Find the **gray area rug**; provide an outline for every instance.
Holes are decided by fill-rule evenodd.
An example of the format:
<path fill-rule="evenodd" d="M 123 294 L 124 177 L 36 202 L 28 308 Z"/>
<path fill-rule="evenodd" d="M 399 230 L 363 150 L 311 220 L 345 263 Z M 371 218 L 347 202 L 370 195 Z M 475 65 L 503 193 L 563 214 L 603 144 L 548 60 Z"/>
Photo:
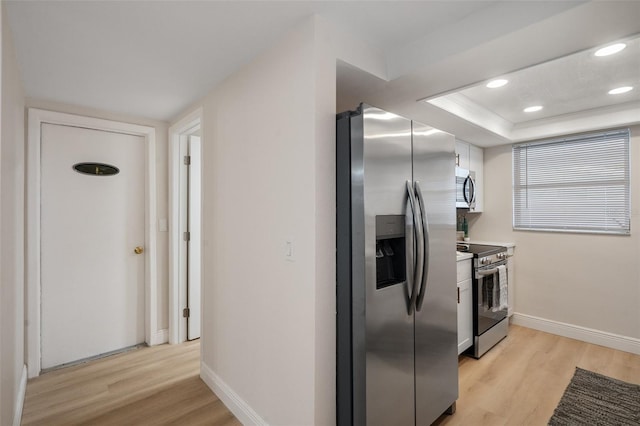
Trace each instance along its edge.
<path fill-rule="evenodd" d="M 576 367 L 575 373 L 548 424 L 552 426 L 569 425 L 601 425 L 634 426 L 640 425 L 640 385 L 633 384 L 618 380 Z"/>

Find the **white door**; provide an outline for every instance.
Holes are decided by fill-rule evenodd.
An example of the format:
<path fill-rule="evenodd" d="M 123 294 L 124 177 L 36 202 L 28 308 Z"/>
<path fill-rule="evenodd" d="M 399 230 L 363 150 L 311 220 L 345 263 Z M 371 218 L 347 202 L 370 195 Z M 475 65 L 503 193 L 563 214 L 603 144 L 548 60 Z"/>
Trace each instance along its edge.
<path fill-rule="evenodd" d="M 188 251 L 188 275 L 187 296 L 189 312 L 187 330 L 187 337 L 189 341 L 200 337 L 200 299 L 201 277 L 201 157 L 201 141 L 199 136 L 189 136 L 189 155 L 191 159 L 189 167 L 189 189 L 188 218 L 190 237 Z"/>
<path fill-rule="evenodd" d="M 68 126 L 43 124 L 41 131 L 41 365 L 44 369 L 109 352 L 144 342 L 144 251 L 137 255 L 136 248 L 144 250 L 145 186 L 145 142 L 143 137 Z M 114 166 L 120 171 L 114 175 L 106 175 L 104 167 L 96 165 L 88 168 L 86 175 L 73 169 L 78 163 L 99 163 Z"/>

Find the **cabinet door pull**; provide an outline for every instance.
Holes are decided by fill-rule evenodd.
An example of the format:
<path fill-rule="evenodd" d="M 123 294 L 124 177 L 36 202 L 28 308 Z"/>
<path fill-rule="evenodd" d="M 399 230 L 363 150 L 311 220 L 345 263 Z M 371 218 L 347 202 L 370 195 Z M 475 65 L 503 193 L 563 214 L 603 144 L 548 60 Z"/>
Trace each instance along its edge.
<path fill-rule="evenodd" d="M 460 287 L 457 287 L 457 303 L 460 304 Z"/>

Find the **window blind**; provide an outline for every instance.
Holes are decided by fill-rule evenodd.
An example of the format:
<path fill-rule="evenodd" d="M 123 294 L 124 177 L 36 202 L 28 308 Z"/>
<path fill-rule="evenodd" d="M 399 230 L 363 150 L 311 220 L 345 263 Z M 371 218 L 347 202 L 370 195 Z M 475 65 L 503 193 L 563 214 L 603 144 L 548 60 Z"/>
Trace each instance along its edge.
<path fill-rule="evenodd" d="M 630 234 L 630 200 L 629 129 L 566 138 L 517 144 L 513 146 L 513 229 L 622 234 Z"/>

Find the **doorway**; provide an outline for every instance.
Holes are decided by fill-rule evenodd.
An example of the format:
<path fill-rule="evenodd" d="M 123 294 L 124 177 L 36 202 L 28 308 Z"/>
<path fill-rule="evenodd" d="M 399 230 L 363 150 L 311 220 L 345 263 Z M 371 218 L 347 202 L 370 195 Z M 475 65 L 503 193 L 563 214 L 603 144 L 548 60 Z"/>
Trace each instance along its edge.
<path fill-rule="evenodd" d="M 45 123 L 41 127 L 41 366 L 43 370 L 131 347 L 144 342 L 144 249 L 145 233 L 144 224 L 145 162 L 144 137 L 91 129 Z"/>
<path fill-rule="evenodd" d="M 157 328 L 157 319 L 156 206 L 156 178 L 155 129 L 150 127 L 37 109 L 28 109 L 26 255 L 26 325 L 28 378 L 40 375 L 44 354 L 46 366 L 66 363 L 69 359 L 50 357 L 42 351 L 47 342 L 50 313 L 55 317 L 67 315 L 77 322 L 87 324 L 90 318 L 104 316 L 95 310 L 83 314 L 85 299 L 78 300 L 77 296 L 91 283 L 101 283 L 97 288 L 108 286 L 110 290 L 96 299 L 110 297 L 114 281 L 104 283 L 103 276 L 115 275 L 100 271 L 97 265 L 89 267 L 88 262 L 99 261 L 104 255 L 91 250 L 104 250 L 103 241 L 112 248 L 107 251 L 117 258 L 119 279 L 125 281 L 134 276 L 131 288 L 117 290 L 128 294 L 126 307 L 110 308 L 105 311 L 123 309 L 124 325 L 115 328 L 126 329 L 132 335 L 116 341 L 115 346 L 128 345 L 129 340 L 153 345 L 162 343 L 163 332 Z M 117 238 L 109 233 L 89 236 L 80 231 L 92 217 L 106 212 L 116 205 L 123 207 L 122 203 L 107 200 L 111 196 L 130 195 L 117 179 L 118 164 L 127 164 L 119 178 L 133 172 L 138 186 L 133 197 L 135 209 L 124 213 L 117 208 L 101 219 L 100 232 L 109 227 L 116 216 L 137 230 L 116 230 Z M 127 153 L 137 158 L 133 167 L 121 158 L 108 158 L 110 141 L 103 152 L 97 145 L 87 150 L 85 144 L 104 137 L 109 138 L 115 136 L 122 143 L 136 145 L 137 154 Z M 70 181 L 57 186 L 54 192 L 48 192 L 50 171 L 63 174 Z M 42 148 L 49 134 L 57 133 L 62 144 L 70 143 L 79 145 L 62 150 L 53 145 Z M 59 270 L 55 251 L 62 248 L 68 251 L 57 260 L 73 266 L 75 283 L 68 288 L 73 274 Z M 104 324 L 92 329 L 90 339 L 100 340 L 113 331 Z M 97 355 L 117 346 L 90 348 Z M 74 295 L 56 300 L 59 291 Z M 52 156 L 55 162 L 43 161 L 43 156 Z M 55 281 L 64 288 L 50 286 L 57 273 Z M 129 305 L 136 305 L 135 314 L 129 311 Z M 82 159 L 73 157 L 79 153 L 87 154 Z M 66 200 L 56 207 L 57 198 Z M 94 179 L 93 181 L 78 181 L 77 178 Z M 67 154 L 74 158 L 64 158 L 62 151 Z M 56 347 L 67 343 L 55 342 Z M 89 339 L 86 335 L 77 339 Z M 82 240 L 82 233 L 88 238 Z"/>
<path fill-rule="evenodd" d="M 170 128 L 169 132 L 170 144 L 170 202 L 171 208 L 170 259 L 170 320 L 169 341 L 173 344 L 200 338 L 201 332 L 201 260 L 202 192 L 201 167 L 202 147 L 201 110 L 197 110 Z"/>

